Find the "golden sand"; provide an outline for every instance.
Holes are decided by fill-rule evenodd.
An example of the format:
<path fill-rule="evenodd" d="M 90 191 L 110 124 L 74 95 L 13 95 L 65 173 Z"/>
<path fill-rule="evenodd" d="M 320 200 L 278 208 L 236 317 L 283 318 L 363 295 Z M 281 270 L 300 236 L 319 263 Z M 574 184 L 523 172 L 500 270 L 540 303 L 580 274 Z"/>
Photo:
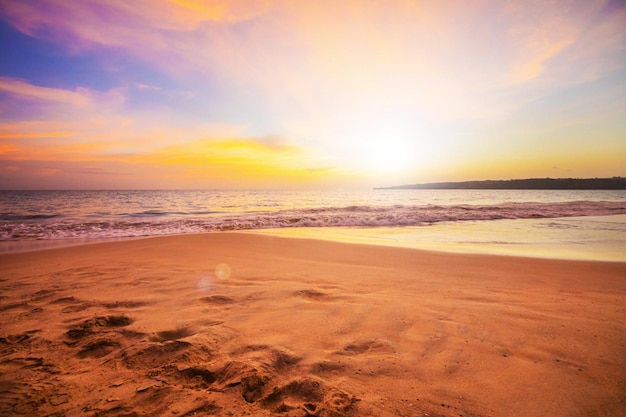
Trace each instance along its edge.
<path fill-rule="evenodd" d="M 236 233 L 217 233 L 155 238 L 1 255 L 0 260 L 0 415 L 117 416 L 456 416 L 624 416 L 626 411 L 626 263 L 562 261 L 516 257 L 457 254 Z"/>

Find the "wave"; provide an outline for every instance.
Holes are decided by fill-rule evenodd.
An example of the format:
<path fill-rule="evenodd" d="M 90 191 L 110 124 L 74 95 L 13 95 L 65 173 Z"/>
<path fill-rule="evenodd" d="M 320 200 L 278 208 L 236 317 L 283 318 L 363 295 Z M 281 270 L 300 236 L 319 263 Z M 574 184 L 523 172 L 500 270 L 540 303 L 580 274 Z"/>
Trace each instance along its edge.
<path fill-rule="evenodd" d="M 166 216 L 170 214 L 169 212 L 157 210 L 147 210 L 145 211 L 133 213 L 126 213 L 120 214 L 120 216 L 127 217 L 157 217 Z"/>
<path fill-rule="evenodd" d="M 124 212 L 116 214 L 117 217 L 126 218 L 156 217 L 178 217 L 201 216 L 206 216 L 227 213 L 222 211 L 203 210 L 189 211 L 174 211 L 152 210 L 147 210 L 143 211 L 128 213 L 130 212 Z"/>
<path fill-rule="evenodd" d="M 59 214 L 29 214 L 7 213 L 0 213 L 0 221 L 17 221 L 38 220 L 42 220 L 58 218 L 63 216 Z"/>
<path fill-rule="evenodd" d="M 203 217 L 207 213 L 218 213 L 204 211 L 200 213 L 169 217 L 167 211 L 149 210 L 115 219 L 108 218 L 73 221 L 66 219 L 55 221 L 53 215 L 41 215 L 37 218 L 14 216 L 7 219 L 0 216 L 0 240 L 58 239 L 128 237 L 235 230 L 299 227 L 390 227 L 419 226 L 442 222 L 479 221 L 489 221 L 501 219 L 523 219 L 626 214 L 626 202 L 594 201 L 578 201 L 558 203 L 509 203 L 497 205 L 398 205 L 383 207 L 362 205 L 356 206 L 285 210 L 273 212 L 262 212 Z"/>

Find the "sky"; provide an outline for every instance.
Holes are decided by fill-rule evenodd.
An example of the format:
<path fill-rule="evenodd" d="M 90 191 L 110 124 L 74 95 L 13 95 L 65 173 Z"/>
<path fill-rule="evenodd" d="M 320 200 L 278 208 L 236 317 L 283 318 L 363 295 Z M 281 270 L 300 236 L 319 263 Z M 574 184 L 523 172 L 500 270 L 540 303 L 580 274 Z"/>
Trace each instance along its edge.
<path fill-rule="evenodd" d="M 626 2 L 622 0 L 316 0 L 38 0 L 0 0 L 0 189 L 350 189 L 430 182 L 539 177 L 599 177 L 626 176 Z"/>

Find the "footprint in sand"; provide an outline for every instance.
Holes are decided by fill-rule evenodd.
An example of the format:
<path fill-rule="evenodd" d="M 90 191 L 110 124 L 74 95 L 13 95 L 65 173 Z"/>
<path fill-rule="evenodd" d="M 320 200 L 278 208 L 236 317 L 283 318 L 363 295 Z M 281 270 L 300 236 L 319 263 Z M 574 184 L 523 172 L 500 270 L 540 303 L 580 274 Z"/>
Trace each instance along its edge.
<path fill-rule="evenodd" d="M 101 358 L 122 349 L 127 339 L 140 337 L 144 334 L 132 331 L 121 329 L 130 325 L 133 321 L 125 315 L 111 315 L 109 316 L 99 316 L 82 322 L 71 327 L 66 333 L 67 340 L 64 341 L 67 346 L 77 346 L 81 349 L 75 355 L 80 359 L 84 359 L 89 358 L 94 359 Z"/>
<path fill-rule="evenodd" d="M 300 362 L 302 358 L 286 350 L 270 348 L 270 345 L 248 345 L 231 352 L 230 356 L 246 362 L 268 373 L 283 373 L 289 370 Z"/>
<path fill-rule="evenodd" d="M 340 351 L 336 352 L 337 354 L 350 356 L 363 354 L 366 353 L 374 353 L 391 354 L 395 353 L 395 350 L 391 344 L 385 341 L 374 339 L 375 340 L 356 341 L 348 344 Z"/>
<path fill-rule="evenodd" d="M 112 315 L 110 316 L 99 316 L 85 321 L 72 327 L 66 332 L 66 336 L 71 339 L 81 339 L 87 336 L 95 333 L 102 328 L 109 328 L 124 327 L 129 325 L 133 322 L 130 318 L 124 315 Z"/>
<path fill-rule="evenodd" d="M 68 305 L 62 308 L 61 312 L 65 314 L 83 311 L 94 306 L 93 304 L 76 298 L 77 297 L 70 296 L 66 297 L 63 297 L 50 302 L 50 304 L 55 305 Z"/>
<path fill-rule="evenodd" d="M 209 349 L 203 346 L 199 346 L 185 341 L 175 340 L 176 341 L 157 342 L 153 342 L 146 346 L 138 346 L 133 349 L 128 349 L 123 352 L 123 361 L 127 367 L 131 369 L 148 370 L 158 372 L 159 368 L 170 366 L 189 366 L 200 363 L 208 363 L 214 355 Z"/>
<path fill-rule="evenodd" d="M 33 302 L 37 302 L 53 296 L 56 292 L 57 291 L 51 290 L 40 290 L 33 294 L 30 299 Z"/>
<path fill-rule="evenodd" d="M 347 416 L 356 415 L 356 409 L 355 404 L 358 399 L 329 384 L 325 381 L 305 374 L 307 367 L 299 366 L 303 358 L 283 349 L 278 349 L 265 345 L 250 345 L 234 351 L 230 354 L 248 366 L 240 371 L 240 379 L 241 395 L 246 402 L 257 404 L 274 414 L 296 413 L 308 416 Z M 333 369 L 342 369 L 342 365 L 337 363 L 330 364 L 318 364 L 320 374 Z"/>
<path fill-rule="evenodd" d="M 56 366 L 47 362 L 41 357 L 22 357 L 15 351 L 2 356 L 6 357 L 0 363 L 3 371 L 0 375 L 0 415 L 49 415 L 48 411 L 42 414 L 40 407 L 48 405 L 55 407 L 67 402 L 68 398 L 64 384 L 57 376 L 60 371 Z M 29 334 L 11 336 L 3 339 L 12 339 L 10 346 L 30 344 L 34 339 Z"/>
<path fill-rule="evenodd" d="M 145 302 L 141 301 L 116 301 L 114 302 L 110 302 L 102 303 L 102 306 L 108 308 L 108 309 L 125 308 L 137 308 L 146 306 L 150 304 L 150 303 Z"/>
<path fill-rule="evenodd" d="M 235 300 L 229 297 L 220 295 L 215 295 L 211 296 L 203 297 L 200 300 L 207 303 L 212 304 L 222 305 L 235 303 Z"/>
<path fill-rule="evenodd" d="M 347 365 L 341 362 L 337 361 L 324 361 L 315 363 L 310 366 L 310 372 L 317 375 L 326 375 L 334 373 L 340 374 L 344 372 L 348 369 Z"/>
<path fill-rule="evenodd" d="M 172 330 L 167 330 L 158 332 L 151 337 L 150 341 L 156 342 L 160 342 L 171 341 L 180 339 L 194 335 L 195 331 L 188 327 L 185 327 Z"/>
<path fill-rule="evenodd" d="M 10 351 L 18 347 L 24 346 L 26 344 L 30 343 L 32 340 L 31 336 L 42 331 L 38 329 L 36 330 L 31 330 L 23 333 L 11 335 L 4 337 L 0 337 L 0 346 L 5 347 Z"/>
<path fill-rule="evenodd" d="M 349 416 L 356 415 L 357 411 L 355 405 L 359 399 L 335 387 L 327 385 L 324 381 L 309 377 L 304 377 L 293 380 L 284 385 L 276 386 L 266 395 L 259 399 L 259 403 L 265 408 L 269 409 L 275 413 L 284 413 L 293 410 L 300 410 L 304 411 L 306 416 Z"/>
<path fill-rule="evenodd" d="M 71 296 L 66 296 L 68 297 L 61 297 L 49 303 L 52 304 L 73 304 L 81 302 L 81 300 L 80 300 L 75 297 Z"/>
<path fill-rule="evenodd" d="M 116 350 L 120 348 L 120 343 L 108 338 L 104 338 L 106 339 L 99 340 L 89 343 L 82 348 L 76 355 L 79 358 L 99 358 L 103 357 Z"/>
<path fill-rule="evenodd" d="M 16 302 L 7 304 L 0 306 L 0 312 L 21 308 L 26 309 L 30 309 L 31 307 L 26 301 L 22 301 L 20 302 Z"/>
<path fill-rule="evenodd" d="M 329 301 L 335 298 L 326 293 L 312 289 L 306 289 L 304 290 L 295 291 L 294 295 L 310 300 L 319 301 Z"/>

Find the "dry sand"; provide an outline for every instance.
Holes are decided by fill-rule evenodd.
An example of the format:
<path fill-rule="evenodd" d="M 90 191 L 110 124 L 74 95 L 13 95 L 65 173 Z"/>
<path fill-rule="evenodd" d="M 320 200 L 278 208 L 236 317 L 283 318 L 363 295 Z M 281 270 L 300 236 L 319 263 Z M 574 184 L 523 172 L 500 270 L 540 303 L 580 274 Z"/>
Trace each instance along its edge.
<path fill-rule="evenodd" d="M 626 416 L 626 264 L 453 254 L 235 233 L 215 233 L 118 242 L 0 256 L 0 415 L 133 416 L 270 416 Z"/>

